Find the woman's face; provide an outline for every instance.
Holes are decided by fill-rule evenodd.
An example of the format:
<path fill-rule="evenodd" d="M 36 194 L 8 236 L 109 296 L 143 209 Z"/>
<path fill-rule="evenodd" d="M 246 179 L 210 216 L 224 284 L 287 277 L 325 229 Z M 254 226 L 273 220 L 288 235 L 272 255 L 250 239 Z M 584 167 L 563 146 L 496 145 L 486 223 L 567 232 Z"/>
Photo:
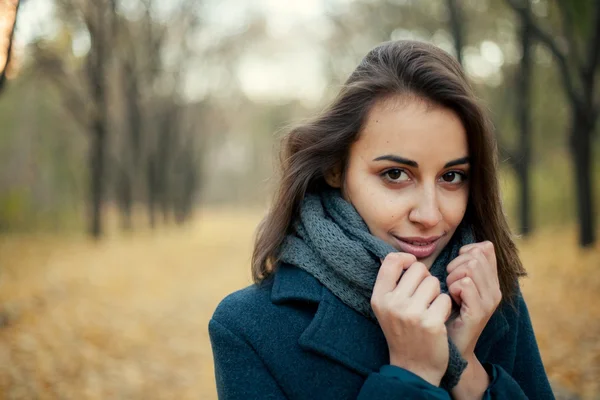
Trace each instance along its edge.
<path fill-rule="evenodd" d="M 380 101 L 374 105 L 359 138 L 351 147 L 343 185 L 344 197 L 351 202 L 365 221 L 371 233 L 390 244 L 399 251 L 413 254 L 429 267 L 447 244 L 464 216 L 468 201 L 469 187 L 467 179 L 469 171 L 468 146 L 466 132 L 458 116 L 452 111 L 415 98 Z"/>

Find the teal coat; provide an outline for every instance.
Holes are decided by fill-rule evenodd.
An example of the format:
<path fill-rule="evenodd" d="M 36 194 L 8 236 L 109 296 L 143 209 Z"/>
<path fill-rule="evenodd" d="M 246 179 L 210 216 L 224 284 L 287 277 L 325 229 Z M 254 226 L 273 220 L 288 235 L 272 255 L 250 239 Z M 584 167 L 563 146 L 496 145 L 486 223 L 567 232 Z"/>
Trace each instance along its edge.
<path fill-rule="evenodd" d="M 308 273 L 289 265 L 281 265 L 274 275 L 259 285 L 253 285 L 228 296 L 218 306 L 209 324 L 209 331 L 214 357 L 217 389 L 220 400 L 255 399 L 284 399 L 305 400 L 330 399 L 450 399 L 450 394 L 404 369 L 390 365 L 386 340 L 379 326 L 345 305 Z M 492 316 L 479 339 L 475 353 L 492 378 L 484 399 L 550 399 L 554 398 L 543 366 L 525 302 L 519 293 L 516 309 L 503 303 Z"/>

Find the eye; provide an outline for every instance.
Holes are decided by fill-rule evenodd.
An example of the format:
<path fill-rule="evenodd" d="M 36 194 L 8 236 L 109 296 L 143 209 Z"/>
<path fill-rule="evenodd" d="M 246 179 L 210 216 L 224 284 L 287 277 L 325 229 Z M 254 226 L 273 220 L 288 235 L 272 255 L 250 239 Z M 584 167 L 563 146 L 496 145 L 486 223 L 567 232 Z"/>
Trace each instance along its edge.
<path fill-rule="evenodd" d="M 407 181 L 409 178 L 407 174 L 404 170 L 396 168 L 395 168 L 385 171 L 382 175 L 387 181 L 395 183 L 405 181 Z"/>
<path fill-rule="evenodd" d="M 450 171 L 441 176 L 441 178 L 443 182 L 455 184 L 461 183 L 467 179 L 466 174 L 462 172 L 456 171 Z"/>

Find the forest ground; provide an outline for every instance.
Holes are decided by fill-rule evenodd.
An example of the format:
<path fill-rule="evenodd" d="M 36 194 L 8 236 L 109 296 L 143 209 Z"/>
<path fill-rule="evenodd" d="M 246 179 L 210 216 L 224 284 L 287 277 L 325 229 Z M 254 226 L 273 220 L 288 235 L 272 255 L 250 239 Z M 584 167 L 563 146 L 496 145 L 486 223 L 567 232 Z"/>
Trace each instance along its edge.
<path fill-rule="evenodd" d="M 261 216 L 259 211 L 215 209 L 202 212 L 186 227 L 125 234 L 114 231 L 98 244 L 78 235 L 22 235 L 0 236 L 0 399 L 216 399 L 212 357 L 207 330 L 208 321 L 218 302 L 227 294 L 250 283 L 249 265 L 253 231 Z M 541 231 L 518 245 L 529 276 L 521 282 L 547 372 L 553 383 L 572 398 L 600 399 L 600 245 L 585 252 L 577 248 L 575 229 Z"/>

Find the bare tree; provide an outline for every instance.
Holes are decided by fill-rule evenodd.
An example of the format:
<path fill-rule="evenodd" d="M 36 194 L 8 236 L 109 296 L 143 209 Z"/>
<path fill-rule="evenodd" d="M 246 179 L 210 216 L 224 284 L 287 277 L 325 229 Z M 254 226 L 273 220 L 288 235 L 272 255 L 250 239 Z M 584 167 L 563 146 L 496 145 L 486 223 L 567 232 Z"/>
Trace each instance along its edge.
<path fill-rule="evenodd" d="M 86 62 L 87 82 L 90 87 L 91 97 L 95 107 L 91 120 L 91 141 L 89 158 L 90 182 L 90 234 L 95 238 L 102 236 L 102 208 L 105 197 L 106 175 L 106 156 L 108 145 L 108 126 L 107 79 L 108 65 L 114 34 L 114 29 L 116 18 L 116 7 L 115 0 L 91 1 L 82 8 L 84 20 L 90 36 L 91 46 Z"/>
<path fill-rule="evenodd" d="M 530 170 L 532 146 L 531 141 L 531 111 L 532 107 L 531 100 L 532 45 L 531 26 L 522 17 L 519 29 L 519 36 L 521 44 L 521 58 L 518 72 L 516 76 L 516 85 L 517 95 L 515 105 L 515 111 L 518 119 L 519 133 L 519 146 L 513 164 L 517 173 L 520 185 L 519 198 L 519 214 L 520 232 L 526 237 L 532 230 L 530 203 Z"/>
<path fill-rule="evenodd" d="M 181 92 L 187 60 L 192 56 L 192 51 L 188 45 L 188 36 L 197 26 L 197 17 L 193 11 L 197 6 L 196 1 L 188 0 L 182 2 L 172 18 L 178 22 L 178 29 L 170 29 L 168 38 L 166 29 L 155 31 L 153 42 L 172 46 L 174 56 L 169 69 L 162 64 L 163 73 L 169 76 L 170 85 L 166 93 L 161 96 L 154 103 L 154 117 L 156 132 L 156 140 L 149 153 L 146 165 L 148 189 L 148 208 L 150 225 L 154 226 L 156 222 L 155 212 L 159 206 L 163 221 L 167 223 L 171 211 L 176 211 L 177 204 L 172 197 L 175 190 L 173 176 L 176 175 L 177 155 L 181 148 L 185 148 L 185 156 L 196 149 L 186 146 L 181 136 L 183 128 L 182 123 L 182 109 Z M 194 163 L 186 163 L 184 167 L 195 168 Z M 195 189 L 187 193 L 191 196 L 195 194 Z M 186 171 L 191 175 L 197 172 Z M 182 214 L 177 220 L 181 222 Z"/>
<path fill-rule="evenodd" d="M 592 153 L 592 138 L 600 110 L 600 100 L 595 86 L 597 73 L 600 68 L 600 2 L 595 1 L 577 2 L 562 0 L 557 0 L 565 31 L 564 39 L 569 43 L 568 50 L 559 45 L 559 40 L 543 28 L 532 12 L 529 0 L 507 0 L 507 2 L 519 16 L 523 25 L 527 26 L 533 36 L 553 54 L 560 74 L 563 88 L 570 105 L 570 130 L 569 135 L 571 154 L 574 165 L 579 226 L 579 241 L 582 246 L 592 245 L 595 241 L 595 218 L 593 196 L 593 171 L 591 167 Z M 588 27 L 587 32 L 573 32 L 575 7 L 584 7 L 587 12 L 578 14 L 582 18 L 591 16 L 590 21 L 577 21 L 579 26 Z M 586 44 L 585 54 L 579 55 L 577 39 Z"/>
<path fill-rule="evenodd" d="M 93 238 L 100 238 L 103 232 L 102 216 L 106 193 L 106 184 L 109 116 L 108 111 L 108 72 L 111 61 L 117 15 L 116 10 L 116 0 L 55 0 L 64 23 L 74 32 L 83 31 L 89 36 L 90 48 L 81 63 L 65 59 L 63 54 L 57 54 L 40 46 L 34 49 L 37 69 L 53 77 L 53 83 L 59 88 L 65 108 L 79 124 L 83 132 L 89 135 L 88 169 L 89 175 L 88 204 L 88 231 Z"/>
<path fill-rule="evenodd" d="M 153 22 L 151 16 L 151 1 L 146 1 L 141 4 L 145 9 L 144 16 L 139 23 L 133 22 L 121 17 L 118 26 L 118 52 L 117 63 L 120 70 L 121 96 L 124 100 L 125 120 L 125 130 L 126 134 L 120 145 L 121 156 L 118 171 L 117 199 L 121 210 L 122 218 L 122 227 L 128 230 L 132 228 L 132 211 L 134 203 L 139 201 L 141 165 L 144 141 L 146 136 L 144 130 L 144 120 L 146 115 L 143 105 L 145 94 L 143 88 L 152 84 L 153 77 L 158 73 L 158 67 L 153 60 L 160 59 L 160 43 L 155 43 Z"/>

